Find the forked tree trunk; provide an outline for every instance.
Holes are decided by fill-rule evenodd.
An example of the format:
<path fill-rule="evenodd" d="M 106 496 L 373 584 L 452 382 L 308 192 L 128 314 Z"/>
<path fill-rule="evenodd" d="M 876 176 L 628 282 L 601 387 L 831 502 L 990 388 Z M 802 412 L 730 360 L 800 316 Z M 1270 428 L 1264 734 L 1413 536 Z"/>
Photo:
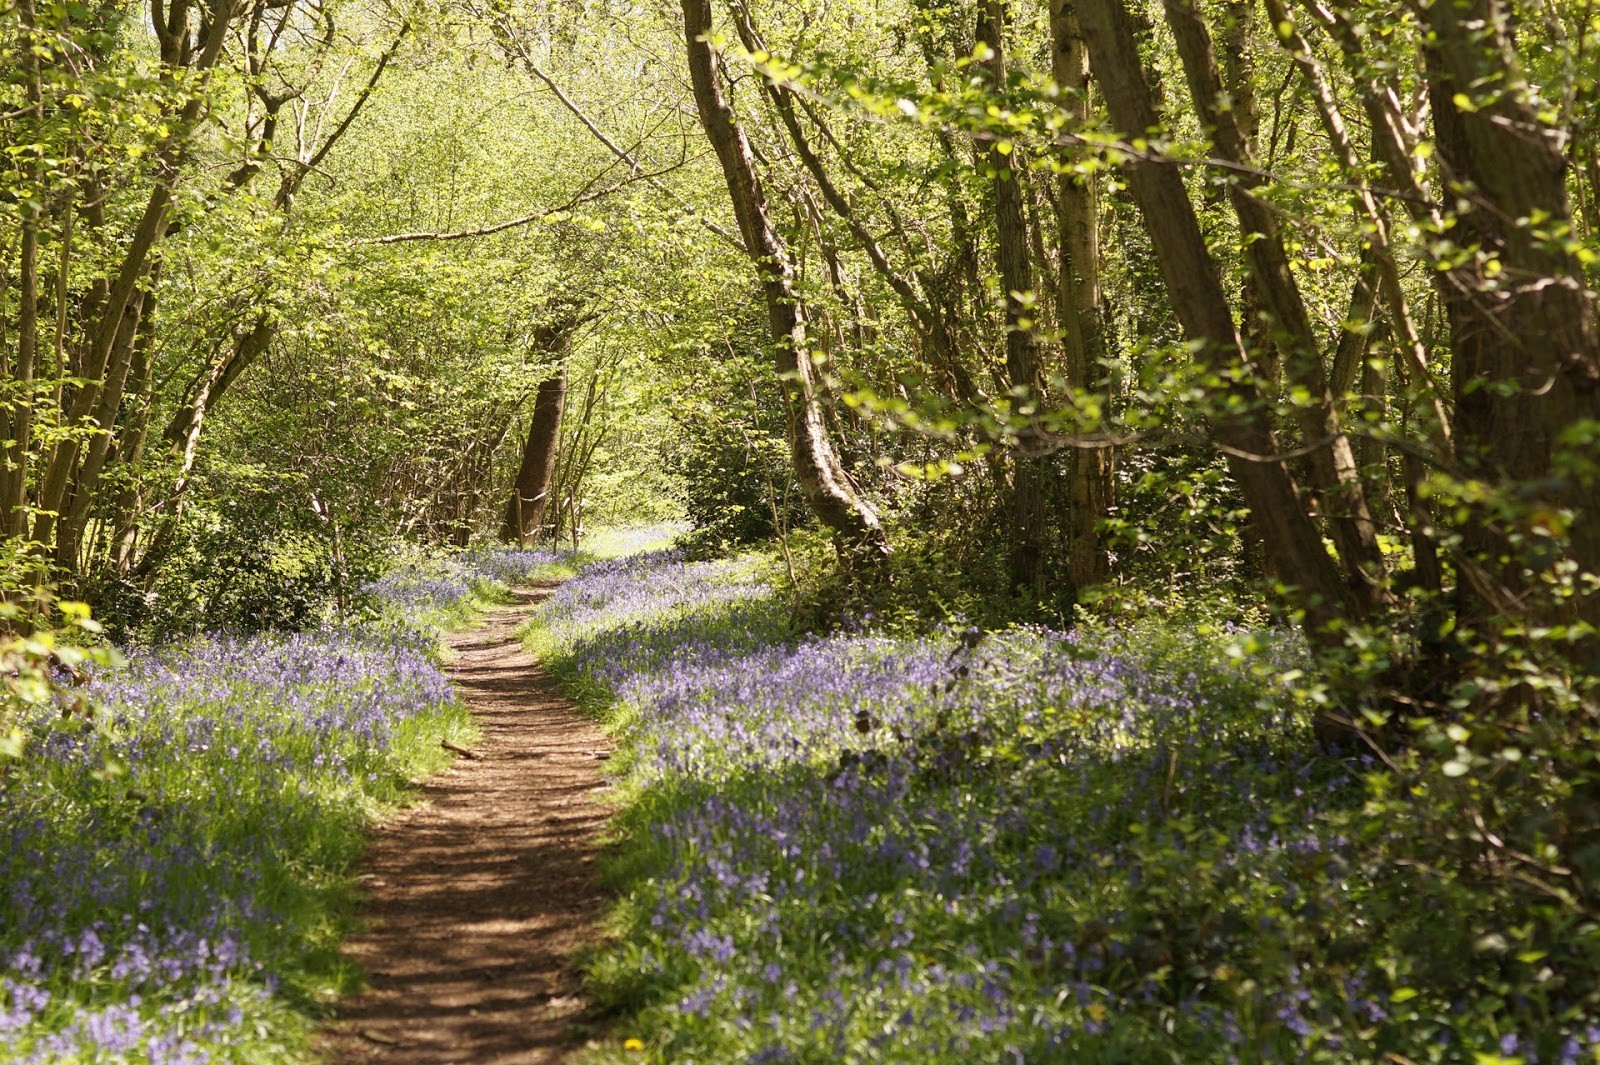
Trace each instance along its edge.
<path fill-rule="evenodd" d="M 1411 313 L 1409 301 L 1393 251 L 1388 208 L 1359 176 L 1364 171 L 1334 90 L 1312 48 L 1296 26 L 1282 0 L 1264 0 L 1267 16 L 1304 76 L 1331 146 L 1355 188 L 1369 230 L 1361 270 L 1345 321 L 1365 323 L 1372 318 L 1380 295 L 1387 311 L 1385 325 L 1395 340 L 1402 416 L 1407 424 L 1420 420 L 1424 435 L 1442 457 L 1451 450 L 1451 420 L 1429 370 L 1429 353 Z M 1401 105 L 1394 73 L 1374 69 L 1362 52 L 1363 40 L 1341 11 L 1312 4 L 1309 8 L 1336 40 L 1357 83 L 1368 116 L 1371 158 L 1389 168 L 1389 179 L 1414 220 L 1425 227 L 1440 228 L 1435 201 L 1428 194 L 1417 139 Z M 1428 593 L 1439 594 L 1444 585 L 1430 500 L 1422 493 L 1423 461 L 1413 450 L 1401 454 L 1408 505 L 1403 519 L 1413 546 L 1414 572 L 1418 586 Z M 1347 331 L 1341 339 L 1332 370 L 1334 396 L 1348 391 L 1358 362 L 1365 362 L 1365 329 Z M 1435 271 L 1434 284 L 1442 294 L 1448 282 Z M 1431 619 L 1441 618 L 1437 605 L 1427 608 Z M 1437 634 L 1437 623 L 1430 619 L 1426 631 Z"/>
<path fill-rule="evenodd" d="M 1278 447 L 1258 391 L 1244 369 L 1247 358 L 1234 322 L 1231 308 L 1178 168 L 1165 160 L 1145 158 L 1132 160 L 1126 168 L 1129 186 L 1148 227 L 1172 305 L 1203 364 L 1221 381 L 1211 430 L 1224 449 L 1277 574 L 1290 586 L 1294 604 L 1303 611 L 1307 637 L 1316 645 L 1338 644 L 1340 627 L 1357 611 L 1354 597 L 1328 553 L 1285 462 L 1277 457 Z M 1125 0 L 1079 0 L 1078 11 L 1093 69 L 1099 79 L 1112 121 L 1128 137 L 1142 137 L 1159 123 Z"/>
<path fill-rule="evenodd" d="M 845 564 L 869 576 L 888 555 L 888 541 L 875 510 L 855 492 L 833 446 L 819 399 L 815 368 L 809 348 L 802 306 L 794 286 L 794 271 L 788 250 L 772 223 L 750 146 L 722 89 L 719 60 L 706 38 L 712 31 L 709 0 L 682 0 L 688 62 L 698 113 L 723 170 L 744 242 L 758 270 L 766 303 L 777 368 L 787 401 L 796 474 L 808 503 L 822 525 L 838 536 Z"/>
<path fill-rule="evenodd" d="M 276 331 L 271 316 L 260 314 L 248 332 L 234 334 L 230 354 L 210 366 L 193 387 L 193 392 L 168 423 L 164 435 L 173 456 L 178 462 L 178 471 L 172 488 L 162 506 L 166 513 L 134 570 L 148 575 L 162 562 L 173 544 L 187 505 L 187 499 L 199 453 L 200 439 L 209 415 L 222 391 L 246 367 L 265 351 Z"/>
<path fill-rule="evenodd" d="M 137 293 L 126 310 L 116 343 L 116 353 L 102 386 L 96 406 L 88 422 L 95 428 L 83 449 L 82 460 L 74 473 L 58 524 L 55 552 L 57 564 L 67 573 L 80 572 L 84 558 L 79 551 L 105 464 L 111 455 L 126 385 L 135 360 L 135 348 L 142 342 L 147 343 L 156 303 L 155 287 L 159 284 L 160 259 L 152 260 L 147 281 L 149 288 Z"/>
<path fill-rule="evenodd" d="M 1164 5 L 1198 115 L 1211 132 L 1217 156 L 1239 166 L 1239 173 L 1228 176 L 1228 196 L 1239 222 L 1250 282 L 1264 310 L 1270 315 L 1269 330 L 1282 355 L 1288 377 L 1308 398 L 1297 410 L 1297 419 L 1307 448 L 1311 482 L 1327 518 L 1328 530 L 1361 606 L 1372 606 L 1383 600 L 1385 564 L 1350 440 L 1343 431 L 1317 339 L 1276 220 L 1267 204 L 1255 192 L 1267 179 L 1258 173 L 1239 105 L 1229 103 L 1208 29 L 1194 0 L 1165 0 Z"/>
<path fill-rule="evenodd" d="M 554 373 L 539 385 L 520 465 L 502 522 L 501 540 L 525 545 L 537 536 L 544 523 L 556 467 L 567 386 L 566 363 L 564 357 Z"/>
<path fill-rule="evenodd" d="M 58 521 L 68 501 L 82 443 L 82 430 L 90 428 L 107 380 L 127 373 L 126 359 L 131 358 L 132 338 L 123 332 L 124 319 L 155 248 L 165 234 L 171 206 L 188 148 L 185 139 L 196 125 L 206 101 L 205 93 L 195 92 L 171 121 L 176 132 L 161 157 L 158 177 L 116 270 L 90 339 L 79 375 L 86 378 L 61 416 L 60 426 L 70 431 L 53 448 L 35 499 L 33 539 L 49 550 L 54 544 Z M 214 67 L 226 40 L 234 7 L 233 0 L 215 0 L 206 14 L 205 35 L 198 53 L 190 56 L 187 34 L 187 7 L 175 12 L 183 41 L 168 37 L 169 27 L 156 26 L 164 64 L 186 67 L 203 77 Z M 118 344 L 127 335 L 127 344 Z"/>
<path fill-rule="evenodd" d="M 228 354 L 205 370 L 192 384 L 185 400 L 172 415 L 163 433 L 164 438 L 176 454 L 183 453 L 191 437 L 198 438 L 206 418 L 227 390 L 270 346 L 275 337 L 278 323 L 269 312 L 264 311 L 258 314 L 249 330 L 234 333 Z"/>
<path fill-rule="evenodd" d="M 1097 191 L 1093 176 L 1064 173 L 1059 180 L 1059 210 L 1058 219 L 1066 384 L 1071 389 L 1100 394 L 1102 419 L 1109 414 L 1108 383 L 1102 362 L 1106 343 L 1100 279 Z M 1067 546 L 1070 576 L 1075 591 L 1105 581 L 1109 574 L 1109 558 L 1099 529 L 1114 503 L 1114 449 L 1110 447 L 1079 447 L 1070 452 L 1070 504 Z M 1061 105 L 1073 125 L 1085 124 L 1090 116 L 1088 55 L 1073 0 L 1052 0 L 1053 76 L 1064 92 Z"/>

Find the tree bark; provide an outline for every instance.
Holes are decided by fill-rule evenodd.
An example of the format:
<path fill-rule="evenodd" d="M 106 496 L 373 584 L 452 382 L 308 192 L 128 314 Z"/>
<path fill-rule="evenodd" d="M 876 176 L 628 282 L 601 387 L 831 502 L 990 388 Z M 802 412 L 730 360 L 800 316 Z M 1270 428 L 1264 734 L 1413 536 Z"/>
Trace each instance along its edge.
<path fill-rule="evenodd" d="M 1316 645 L 1338 644 L 1341 625 L 1357 613 L 1354 597 L 1328 553 L 1283 459 L 1257 388 L 1247 371 L 1247 360 L 1215 262 L 1211 257 L 1178 169 L 1163 159 L 1145 157 L 1131 160 L 1126 169 L 1129 186 L 1147 224 L 1173 307 L 1204 365 L 1219 379 L 1219 412 L 1212 417 L 1213 432 L 1224 449 L 1276 571 L 1290 588 L 1291 600 L 1302 612 L 1308 638 Z M 1113 123 L 1128 136 L 1142 137 L 1159 124 L 1125 0 L 1080 0 L 1078 11 L 1094 73 L 1098 76 Z"/>
<path fill-rule="evenodd" d="M 1241 173 L 1228 176 L 1228 196 L 1239 222 L 1250 279 L 1270 320 L 1268 329 L 1282 353 L 1288 378 L 1307 394 L 1309 400 L 1295 410 L 1308 455 L 1313 485 L 1321 498 L 1331 536 L 1359 601 L 1365 609 L 1382 600 L 1385 565 L 1349 438 L 1342 428 L 1317 340 L 1276 221 L 1268 206 L 1253 193 L 1266 179 L 1254 175 L 1255 159 L 1236 107 L 1229 106 L 1208 30 L 1193 0 L 1163 0 L 1198 114 L 1211 132 L 1218 157 L 1241 166 Z"/>
<path fill-rule="evenodd" d="M 234 334 L 228 355 L 208 368 L 191 386 L 188 398 L 172 415 L 164 431 L 163 437 L 176 454 L 184 452 L 191 437 L 198 437 L 206 418 L 224 393 L 268 348 L 276 333 L 277 323 L 268 312 L 260 312 L 248 331 Z"/>
<path fill-rule="evenodd" d="M 1600 349 L 1593 298 L 1582 269 L 1559 235 L 1571 230 L 1563 135 L 1536 112 L 1511 39 L 1508 13 L 1497 0 L 1470 0 L 1460 3 L 1436 3 L 1417 9 L 1432 38 L 1424 53 L 1439 163 L 1456 199 L 1456 243 L 1481 249 L 1475 258 L 1450 270 L 1444 301 L 1451 334 L 1457 459 L 1469 474 L 1516 495 L 1513 515 L 1485 515 L 1464 525 L 1463 590 L 1469 619 L 1493 616 L 1581 617 L 1600 625 L 1600 593 L 1580 594 L 1568 601 L 1539 600 L 1537 562 L 1517 539 L 1567 536 L 1572 558 L 1584 573 L 1600 575 L 1600 487 L 1591 471 L 1560 466 L 1563 434 L 1600 417 Z"/>
<path fill-rule="evenodd" d="M 1109 381 L 1102 362 L 1106 343 L 1101 287 L 1098 218 L 1098 192 L 1093 175 L 1066 173 L 1059 178 L 1058 231 L 1066 379 L 1068 389 L 1098 394 L 1101 421 L 1110 413 Z M 1108 447 L 1074 448 L 1070 454 L 1070 503 L 1067 544 L 1070 577 L 1075 590 L 1104 582 L 1109 574 L 1109 560 L 1099 526 L 1108 517 L 1115 500 L 1115 449 Z M 1088 55 L 1073 0 L 1051 0 L 1053 76 L 1063 93 L 1061 105 L 1072 125 L 1083 125 L 1090 119 Z"/>
<path fill-rule="evenodd" d="M 711 32 L 710 0 L 682 0 L 688 60 L 698 113 L 723 170 L 744 243 L 756 265 L 765 298 L 777 369 L 784 388 L 790 416 L 793 460 L 807 501 L 823 526 L 838 535 L 846 565 L 869 574 L 888 556 L 888 541 L 875 510 L 854 491 L 834 449 L 817 393 L 816 370 L 808 344 L 803 309 L 795 289 L 793 267 L 786 246 L 773 225 L 749 144 L 720 83 L 720 61 L 706 38 Z"/>
<path fill-rule="evenodd" d="M 38 275 L 38 212 L 25 204 L 20 207 L 21 223 L 17 357 L 10 376 L 18 387 L 8 420 L 8 444 L 4 474 L 0 479 L 0 521 L 7 536 L 18 536 L 25 532 L 28 470 L 31 451 L 33 411 L 32 385 L 37 361 L 39 282 Z M 33 0 L 19 0 L 20 29 L 18 42 L 27 81 L 26 95 L 35 120 L 41 117 L 40 61 L 34 49 L 36 14 Z M 37 186 L 41 174 L 37 161 L 28 169 L 29 181 Z"/>
<path fill-rule="evenodd" d="M 125 313 L 117 341 L 116 357 L 101 389 L 97 405 L 91 417 L 94 430 L 81 463 L 74 472 L 57 531 L 56 560 L 66 573 L 80 572 L 80 546 L 101 474 L 115 442 L 116 424 L 128 378 L 136 358 L 134 349 L 141 343 L 147 344 L 155 310 L 155 286 L 159 283 L 160 263 L 159 258 L 152 263 L 147 281 L 149 288 L 138 293 Z"/>
<path fill-rule="evenodd" d="M 109 290 L 85 356 L 82 376 L 87 379 L 62 417 L 62 426 L 74 430 L 83 428 L 95 412 L 106 377 L 127 370 L 112 363 L 113 356 L 123 354 L 118 344 L 127 310 L 153 250 L 165 233 L 169 210 L 186 152 L 185 139 L 195 126 L 205 100 L 198 92 L 193 93 L 173 121 L 174 134 L 159 158 L 157 179 Z M 161 48 L 164 63 L 171 67 L 192 65 L 192 71 L 203 74 L 214 66 L 224 44 L 233 8 L 232 0 L 215 0 L 210 10 L 199 55 L 191 55 L 187 27 L 187 4 L 174 4 L 169 21 L 163 19 L 160 4 L 152 6 L 151 17 Z M 51 545 L 78 457 L 81 433 L 73 432 L 54 447 L 37 495 L 33 539 L 42 545 Z M 125 351 L 131 355 L 131 341 Z"/>
<path fill-rule="evenodd" d="M 1045 591 L 1047 523 L 1044 489 L 1046 458 L 1028 452 L 1036 440 L 1035 416 L 1040 397 L 1040 377 L 1035 302 L 1035 285 L 1020 179 L 1013 147 L 996 141 L 987 152 L 994 203 L 997 266 L 1005 296 L 1004 315 L 1006 366 L 1014 412 L 1027 421 L 1018 434 L 1019 446 L 1013 454 L 1009 573 L 1014 586 L 1037 593 Z M 989 47 L 989 57 L 985 62 L 994 90 L 1004 91 L 1007 77 L 1004 41 L 1007 9 L 1004 0 L 984 0 L 978 25 L 978 40 Z"/>
<path fill-rule="evenodd" d="M 525 545 L 537 536 L 544 523 L 556 466 L 567 385 L 567 369 L 564 356 L 554 373 L 538 386 L 532 415 L 520 465 L 502 523 L 501 540 Z"/>

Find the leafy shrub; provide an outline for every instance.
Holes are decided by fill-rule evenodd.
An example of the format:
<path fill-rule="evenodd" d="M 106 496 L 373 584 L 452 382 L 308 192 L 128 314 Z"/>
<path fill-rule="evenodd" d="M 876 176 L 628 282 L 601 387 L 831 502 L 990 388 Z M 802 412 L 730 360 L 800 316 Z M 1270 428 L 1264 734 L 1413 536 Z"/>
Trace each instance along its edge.
<path fill-rule="evenodd" d="M 101 576 L 88 595 L 114 637 L 156 641 L 205 632 L 225 631 L 245 635 L 266 631 L 299 631 L 318 626 L 352 598 L 361 585 L 374 577 L 385 558 L 384 543 L 375 529 L 337 529 L 308 511 L 304 516 L 288 508 L 243 501 L 215 508 L 192 507 L 147 589 L 114 574 Z"/>

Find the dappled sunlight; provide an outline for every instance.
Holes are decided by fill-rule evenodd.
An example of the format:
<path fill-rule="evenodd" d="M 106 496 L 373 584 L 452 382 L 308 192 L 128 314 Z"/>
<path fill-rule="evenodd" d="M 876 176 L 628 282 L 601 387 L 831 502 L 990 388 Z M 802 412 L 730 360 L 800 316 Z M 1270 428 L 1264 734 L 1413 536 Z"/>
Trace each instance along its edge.
<path fill-rule="evenodd" d="M 616 864 L 624 938 L 595 963 L 597 985 L 665 1055 L 770 1060 L 994 1060 L 1012 1052 L 1048 1060 L 1131 1060 L 1179 1044 L 1201 1059 L 1366 1060 L 1375 1047 L 1440 1035 L 1428 1018 L 1394 1008 L 1417 997 L 1382 961 L 1413 887 L 1371 868 L 1362 836 L 1379 828 L 1360 814 L 1373 761 L 1344 768 L 1316 751 L 1308 717 L 1279 683 L 1307 654 L 1292 635 L 1219 631 L 1203 636 L 1150 623 L 1063 633 L 1031 628 L 902 638 L 870 632 L 795 635 L 747 561 L 706 564 L 663 553 L 587 571 L 557 591 L 538 616 L 530 638 L 566 676 L 614 692 L 631 796 Z M 1594 1037 L 1581 1024 L 1567 1030 L 1580 1048 Z"/>

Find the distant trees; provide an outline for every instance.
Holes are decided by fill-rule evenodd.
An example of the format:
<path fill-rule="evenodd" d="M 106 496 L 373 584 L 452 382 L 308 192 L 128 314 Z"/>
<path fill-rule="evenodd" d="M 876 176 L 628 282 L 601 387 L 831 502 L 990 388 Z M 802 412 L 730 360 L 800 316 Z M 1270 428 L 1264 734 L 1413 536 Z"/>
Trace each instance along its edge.
<path fill-rule="evenodd" d="M 16 268 L 19 285 L 0 298 L 0 335 L 6 336 L 5 461 L 0 473 L 0 517 L 8 535 L 27 545 L 33 582 L 61 578 L 82 587 L 89 574 L 149 574 L 170 546 L 191 484 L 205 415 L 270 346 L 279 324 L 270 307 L 271 271 L 248 261 L 249 238 L 218 266 L 219 291 L 197 300 L 163 298 L 176 286 L 195 296 L 191 231 L 218 217 L 217 233 L 248 218 L 263 228 L 286 221 L 296 193 L 351 125 L 382 75 L 398 40 L 377 61 L 364 88 L 347 107 L 336 88 L 324 101 L 308 97 L 331 53 L 346 48 L 317 4 L 172 0 L 141 7 L 115 3 L 91 8 L 14 4 L 0 12 L 0 38 L 7 55 L 0 137 L 6 148 L 4 221 L 22 234 L 14 256 L 6 243 L 4 269 Z M 194 322 L 212 297 L 234 312 L 211 320 L 217 331 L 198 339 L 210 364 L 196 373 L 168 419 L 161 393 L 186 373 L 186 351 L 162 318 Z M 258 174 L 276 166 L 279 185 L 263 211 L 246 204 Z M 221 152 L 214 135 L 221 112 L 238 121 L 235 142 Z M 170 447 L 171 460 L 152 483 L 153 439 Z M 286 132 L 279 117 L 287 105 L 298 119 Z M 280 138 L 294 142 L 293 159 L 285 161 Z"/>
<path fill-rule="evenodd" d="M 753 390 L 782 385 L 796 492 L 855 567 L 896 574 L 889 546 L 946 555 L 975 576 L 1004 570 L 997 596 L 1056 609 L 1207 580 L 1297 617 L 1357 705 L 1438 709 L 1483 669 L 1583 672 L 1594 661 L 1600 606 L 1600 367 L 1594 301 L 1600 168 L 1588 113 L 1600 40 L 1577 7 L 1478 0 L 1383 6 L 1359 0 L 980 0 L 824 5 L 702 0 L 624 18 L 532 0 L 462 5 L 434 18 L 316 0 L 68 10 L 15 0 L 2 11 L 0 241 L 1 521 L 29 572 L 146 598 L 207 530 L 257 528 L 262 513 L 330 540 L 360 526 L 440 541 L 573 526 L 591 484 L 621 499 L 635 482 L 671 510 L 673 465 L 648 456 L 712 454 L 739 484 L 695 486 L 696 500 L 746 499 L 760 480 L 776 525 L 788 524 Z M 670 391 L 714 380 L 724 399 L 675 418 Z M 593 325 L 571 335 L 557 309 L 580 295 Z M 772 357 L 760 379 L 740 380 L 757 345 Z M 1518 706 L 1531 685 L 1506 679 L 1495 697 Z M 720 434 L 717 448 L 679 447 L 683 432 Z"/>
<path fill-rule="evenodd" d="M 5 528 L 4 589 L 60 587 L 128 625 L 253 624 L 261 594 L 315 599 L 351 584 L 394 534 L 461 542 L 497 527 L 515 475 L 530 406 L 536 428 L 562 425 L 544 378 L 567 364 L 580 411 L 536 468 L 552 465 L 557 499 L 545 518 L 564 529 L 586 508 L 586 478 L 635 475 L 649 456 L 608 449 L 649 429 L 620 431 L 607 411 L 620 365 L 640 358 L 615 346 L 572 353 L 543 332 L 572 333 L 546 311 L 585 290 L 643 316 L 647 305 L 600 281 L 645 242 L 625 214 L 614 232 L 593 216 L 634 188 L 675 195 L 662 179 L 685 166 L 666 136 L 643 146 L 644 110 L 596 108 L 635 152 L 631 171 L 560 126 L 568 107 L 551 100 L 552 124 L 529 121 L 525 109 L 482 107 L 527 92 L 526 75 L 501 63 L 437 62 L 429 49 L 443 44 L 505 58 L 473 11 L 411 19 L 407 10 L 332 0 L 211 5 L 164 0 L 154 8 L 0 5 L 0 375 L 0 522 Z M 586 61 L 529 44 L 527 55 L 564 77 L 587 71 Z M 220 614 L 231 569 L 242 591 Z M 658 492 L 662 473 L 638 479 Z"/>
<path fill-rule="evenodd" d="M 221 57 L 236 10 L 230 0 L 199 7 L 183 0 L 151 5 L 149 26 L 157 43 L 156 62 L 135 81 L 134 101 L 125 99 L 115 40 L 131 20 L 131 13 L 114 8 L 93 14 L 74 8 L 54 8 L 44 21 L 31 1 L 15 5 L 4 28 L 8 53 L 17 58 L 6 88 L 26 106 L 8 110 L 6 140 L 16 169 L 8 173 L 9 212 L 20 227 L 7 461 L 0 475 L 0 497 L 9 534 L 30 539 L 59 561 L 73 561 L 82 536 L 81 522 L 113 449 L 115 425 L 122 402 L 132 372 L 157 301 L 152 293 L 161 268 L 157 251 L 171 224 L 175 193 L 190 156 L 190 138 L 203 112 L 207 79 Z M 48 363 L 41 362 L 41 306 L 45 314 Z M 41 275 L 41 252 L 50 252 L 48 274 Z"/>
<path fill-rule="evenodd" d="M 554 488 L 567 390 L 567 361 L 574 333 L 585 321 L 582 311 L 561 309 L 554 318 L 538 325 L 533 332 L 533 343 L 540 356 L 553 362 L 553 370 L 538 384 L 521 458 L 506 507 L 500 535 L 502 540 L 524 544 L 543 534 L 547 512 L 553 512 L 551 494 Z"/>

